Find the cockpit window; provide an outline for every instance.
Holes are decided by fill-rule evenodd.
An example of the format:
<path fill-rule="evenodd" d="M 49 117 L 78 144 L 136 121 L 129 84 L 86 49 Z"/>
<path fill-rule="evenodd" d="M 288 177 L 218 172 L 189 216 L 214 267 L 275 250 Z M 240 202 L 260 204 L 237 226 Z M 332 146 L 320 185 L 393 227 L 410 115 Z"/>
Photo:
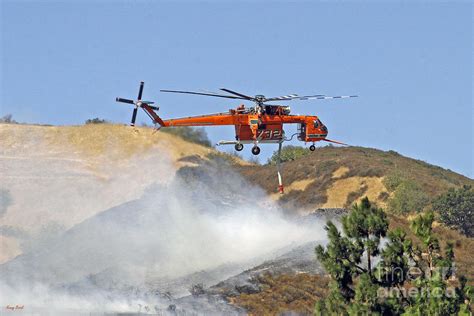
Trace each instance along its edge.
<path fill-rule="evenodd" d="M 317 128 L 320 126 L 320 121 L 319 120 L 315 120 L 314 123 L 314 127 Z"/>

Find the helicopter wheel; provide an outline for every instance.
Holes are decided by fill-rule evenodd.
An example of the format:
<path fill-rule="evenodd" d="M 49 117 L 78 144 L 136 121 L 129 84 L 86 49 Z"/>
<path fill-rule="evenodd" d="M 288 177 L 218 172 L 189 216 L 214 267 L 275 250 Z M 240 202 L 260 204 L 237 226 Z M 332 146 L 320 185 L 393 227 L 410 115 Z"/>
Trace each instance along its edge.
<path fill-rule="evenodd" d="M 258 155 L 260 152 L 260 148 L 258 146 L 254 146 L 251 151 L 252 151 L 253 156 L 254 155 Z"/>
<path fill-rule="evenodd" d="M 242 151 L 244 147 L 243 144 L 237 143 L 239 144 L 235 144 L 235 150 L 238 151 Z"/>
<path fill-rule="evenodd" d="M 315 151 L 316 148 L 315 145 L 312 145 L 309 147 L 310 151 Z"/>

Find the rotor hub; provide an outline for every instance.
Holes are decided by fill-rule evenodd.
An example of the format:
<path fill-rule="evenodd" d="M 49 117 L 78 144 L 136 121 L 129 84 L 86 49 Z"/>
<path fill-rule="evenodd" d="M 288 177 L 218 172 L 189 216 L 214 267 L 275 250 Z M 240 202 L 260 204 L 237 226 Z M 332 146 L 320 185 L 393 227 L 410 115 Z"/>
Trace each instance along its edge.
<path fill-rule="evenodd" d="M 254 98 L 255 101 L 259 104 L 263 103 L 263 101 L 264 103 L 266 99 L 264 95 L 256 95 Z"/>

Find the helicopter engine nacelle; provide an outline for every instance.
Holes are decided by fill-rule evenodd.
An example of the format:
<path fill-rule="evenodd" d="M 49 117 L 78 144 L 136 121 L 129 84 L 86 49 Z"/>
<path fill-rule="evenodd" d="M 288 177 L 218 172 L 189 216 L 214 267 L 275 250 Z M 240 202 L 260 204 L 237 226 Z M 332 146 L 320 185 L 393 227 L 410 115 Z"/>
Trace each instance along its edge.
<path fill-rule="evenodd" d="M 291 109 L 290 106 L 281 106 L 281 110 L 283 115 L 288 115 L 291 113 Z"/>

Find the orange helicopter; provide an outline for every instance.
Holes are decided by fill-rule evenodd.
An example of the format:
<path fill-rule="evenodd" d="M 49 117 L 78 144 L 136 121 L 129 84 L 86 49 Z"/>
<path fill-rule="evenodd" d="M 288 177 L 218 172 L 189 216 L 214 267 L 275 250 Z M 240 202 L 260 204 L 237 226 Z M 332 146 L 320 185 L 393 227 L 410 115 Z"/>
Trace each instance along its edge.
<path fill-rule="evenodd" d="M 159 107 L 153 106 L 154 102 L 141 100 L 145 83 L 141 81 L 137 100 L 116 98 L 117 102 L 127 103 L 135 106 L 132 115 L 131 125 L 134 127 L 138 108 L 142 108 L 155 124 L 159 125 L 158 129 L 162 127 L 199 126 L 233 125 L 235 129 L 235 140 L 227 141 L 219 141 L 216 145 L 234 145 L 236 151 L 242 151 L 245 144 L 253 144 L 251 151 L 255 156 L 260 153 L 259 143 L 279 143 L 278 158 L 280 154 L 283 141 L 289 141 L 296 135 L 299 140 L 308 143 L 312 143 L 309 148 L 312 152 L 316 149 L 315 142 L 322 141 L 346 145 L 340 142 L 327 139 L 328 129 L 317 116 L 299 115 L 291 115 L 290 106 L 268 104 L 268 102 L 297 100 L 326 99 L 336 99 L 357 97 L 356 95 L 340 96 L 313 95 L 301 96 L 294 94 L 268 98 L 262 95 L 250 96 L 224 88 L 220 90 L 226 93 L 179 91 L 181 90 L 159 90 L 163 92 L 208 96 L 249 101 L 255 102 L 253 107 L 246 108 L 243 104 L 226 112 L 204 115 L 170 119 L 164 120 L 157 115 Z M 297 133 L 286 139 L 283 124 L 298 124 Z M 277 168 L 278 166 L 279 192 L 283 194 L 283 187 L 280 174 L 280 164 L 278 159 Z"/>

